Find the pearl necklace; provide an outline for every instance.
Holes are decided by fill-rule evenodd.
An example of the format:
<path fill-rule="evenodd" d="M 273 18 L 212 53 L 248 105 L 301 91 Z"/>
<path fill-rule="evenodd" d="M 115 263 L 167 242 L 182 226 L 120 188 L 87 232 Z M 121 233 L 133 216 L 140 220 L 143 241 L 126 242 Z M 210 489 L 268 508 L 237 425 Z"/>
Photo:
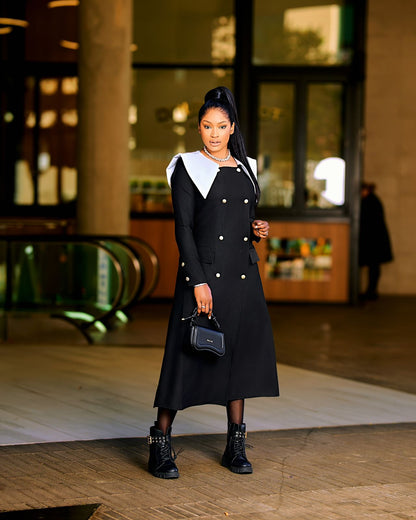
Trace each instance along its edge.
<path fill-rule="evenodd" d="M 229 149 L 228 151 L 228 155 L 224 158 L 218 158 L 213 155 L 207 150 L 206 146 L 203 147 L 204 151 L 208 156 L 216 161 L 221 162 L 225 162 L 229 160 L 231 156 L 231 153 Z"/>

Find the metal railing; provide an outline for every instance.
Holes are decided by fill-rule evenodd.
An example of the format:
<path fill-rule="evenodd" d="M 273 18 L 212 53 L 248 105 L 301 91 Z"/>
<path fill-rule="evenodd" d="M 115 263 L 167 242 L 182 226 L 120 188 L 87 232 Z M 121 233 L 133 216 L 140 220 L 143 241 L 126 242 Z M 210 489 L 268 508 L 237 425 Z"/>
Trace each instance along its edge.
<path fill-rule="evenodd" d="M 93 343 L 93 331 L 104 332 L 129 319 L 129 309 L 151 293 L 157 284 L 159 268 L 157 256 L 149 245 L 137 238 L 128 236 L 84 236 L 69 235 L 61 236 L 45 235 L 39 236 L 9 235 L 0 237 L 0 309 L 2 313 L 1 323 L 3 340 L 7 339 L 7 315 L 11 312 L 45 312 L 56 318 L 64 319 L 74 325 L 82 333 L 89 343 Z"/>

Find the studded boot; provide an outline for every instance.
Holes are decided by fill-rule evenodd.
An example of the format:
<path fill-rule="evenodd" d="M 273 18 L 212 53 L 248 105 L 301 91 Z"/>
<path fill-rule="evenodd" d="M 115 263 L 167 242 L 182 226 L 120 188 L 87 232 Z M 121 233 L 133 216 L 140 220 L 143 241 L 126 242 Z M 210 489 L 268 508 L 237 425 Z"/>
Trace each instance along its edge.
<path fill-rule="evenodd" d="M 179 477 L 178 469 L 174 461 L 176 459 L 176 455 L 172 456 L 173 450 L 171 444 L 171 427 L 168 428 L 166 434 L 157 428 L 157 424 L 155 421 L 155 425 L 150 428 L 150 434 L 147 438 L 149 447 L 149 456 L 148 469 L 151 474 L 158 478 L 171 479 Z"/>
<path fill-rule="evenodd" d="M 226 467 L 235 473 L 243 474 L 252 473 L 253 471 L 252 466 L 247 459 L 245 451 L 246 425 L 244 424 L 237 424 L 229 423 L 228 427 L 227 442 L 226 448 L 222 458 L 222 465 Z"/>

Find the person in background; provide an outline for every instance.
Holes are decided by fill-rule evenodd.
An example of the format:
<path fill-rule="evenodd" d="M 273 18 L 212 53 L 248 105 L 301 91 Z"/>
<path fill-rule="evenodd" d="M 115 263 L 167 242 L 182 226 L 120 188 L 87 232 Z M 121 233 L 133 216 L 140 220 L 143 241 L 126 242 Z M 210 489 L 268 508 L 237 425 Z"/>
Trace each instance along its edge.
<path fill-rule="evenodd" d="M 378 285 L 381 273 L 381 264 L 389 262 L 393 260 L 393 254 L 388 230 L 385 219 L 383 206 L 379 198 L 375 193 L 376 188 L 375 184 L 363 182 L 361 186 L 361 201 L 360 220 L 359 243 L 359 266 L 368 266 L 368 274 L 367 287 L 365 292 L 362 296 L 363 299 L 374 300 L 378 299 Z"/>

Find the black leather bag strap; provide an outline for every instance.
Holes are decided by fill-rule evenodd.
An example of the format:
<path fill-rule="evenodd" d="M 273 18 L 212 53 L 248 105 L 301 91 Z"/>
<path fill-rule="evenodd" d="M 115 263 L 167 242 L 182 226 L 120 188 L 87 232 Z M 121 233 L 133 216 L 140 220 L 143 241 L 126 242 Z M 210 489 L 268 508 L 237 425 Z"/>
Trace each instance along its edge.
<path fill-rule="evenodd" d="M 183 321 L 190 320 L 191 320 L 191 326 L 196 325 L 196 321 L 199 315 L 198 314 L 198 309 L 196 306 L 192 313 L 190 316 L 182 318 Z M 213 313 L 211 315 L 211 320 L 214 325 L 214 326 L 218 331 L 222 331 L 219 323 Z"/>

